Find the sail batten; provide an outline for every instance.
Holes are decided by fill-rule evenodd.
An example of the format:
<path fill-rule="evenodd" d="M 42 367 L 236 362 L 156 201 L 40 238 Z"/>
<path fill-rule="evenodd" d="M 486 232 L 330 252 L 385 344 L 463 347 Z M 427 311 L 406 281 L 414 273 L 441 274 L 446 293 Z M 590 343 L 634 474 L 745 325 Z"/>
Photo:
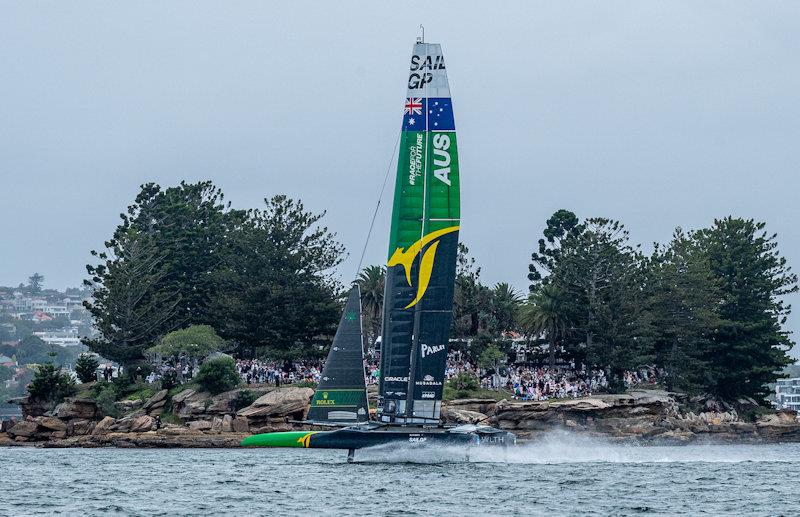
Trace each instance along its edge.
<path fill-rule="evenodd" d="M 379 412 L 383 421 L 406 423 L 438 423 L 443 388 L 449 332 L 452 319 L 452 305 L 460 216 L 457 146 L 452 105 L 444 58 L 439 44 L 416 43 L 411 57 L 407 94 L 403 111 L 403 120 L 395 190 L 384 301 Z"/>

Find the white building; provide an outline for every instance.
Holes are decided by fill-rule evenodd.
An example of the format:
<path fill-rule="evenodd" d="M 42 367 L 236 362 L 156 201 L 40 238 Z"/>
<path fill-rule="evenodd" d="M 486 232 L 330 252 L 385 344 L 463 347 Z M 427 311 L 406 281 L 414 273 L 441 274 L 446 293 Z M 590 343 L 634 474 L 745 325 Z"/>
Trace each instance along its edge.
<path fill-rule="evenodd" d="M 777 380 L 776 389 L 776 406 L 780 409 L 791 409 L 800 412 L 800 378 L 791 378 L 789 379 L 781 379 Z"/>
<path fill-rule="evenodd" d="M 68 331 L 57 331 L 35 332 L 33 334 L 41 339 L 49 345 L 56 345 L 64 347 L 77 346 L 81 344 L 81 340 L 76 331 L 77 330 L 71 329 Z"/>

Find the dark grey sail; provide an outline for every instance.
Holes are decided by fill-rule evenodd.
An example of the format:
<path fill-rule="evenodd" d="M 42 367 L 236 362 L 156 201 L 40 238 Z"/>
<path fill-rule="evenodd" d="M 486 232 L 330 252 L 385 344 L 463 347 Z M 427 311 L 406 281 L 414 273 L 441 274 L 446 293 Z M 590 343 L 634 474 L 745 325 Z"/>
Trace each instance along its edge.
<path fill-rule="evenodd" d="M 364 370 L 363 355 L 360 293 L 358 287 L 354 286 L 349 293 L 339 325 L 321 375 L 320 381 L 311 403 L 308 419 L 317 422 L 342 423 L 351 423 L 367 421 L 369 417 Z"/>

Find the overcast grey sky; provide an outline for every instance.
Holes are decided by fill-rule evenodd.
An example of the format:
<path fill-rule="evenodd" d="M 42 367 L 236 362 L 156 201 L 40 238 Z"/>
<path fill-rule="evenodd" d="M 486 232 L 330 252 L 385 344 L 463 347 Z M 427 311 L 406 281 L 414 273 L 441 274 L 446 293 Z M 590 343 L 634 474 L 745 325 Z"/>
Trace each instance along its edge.
<path fill-rule="evenodd" d="M 666 241 L 675 227 L 700 228 L 727 214 L 761 219 L 780 236 L 781 250 L 793 265 L 800 260 L 797 193 L 800 158 L 800 2 L 403 2 L 0 2 L 0 11 L 0 284 L 18 284 L 34 271 L 42 272 L 52 288 L 80 284 L 90 249 L 102 246 L 142 183 L 212 179 L 237 207 L 257 207 L 263 198 L 280 192 L 301 198 L 311 210 L 328 209 L 327 222 L 351 252 L 340 273 L 345 282 L 353 276 L 372 210 L 400 125 L 409 56 L 419 23 L 425 23 L 427 40 L 442 43 L 447 62 L 459 138 L 463 208 L 462 237 L 480 263 L 487 283 L 505 280 L 525 290 L 528 257 L 550 213 L 568 207 L 582 217 L 602 215 L 623 220 L 635 242 Z M 385 261 L 389 215 L 388 191 L 366 259 L 373 263 Z"/>

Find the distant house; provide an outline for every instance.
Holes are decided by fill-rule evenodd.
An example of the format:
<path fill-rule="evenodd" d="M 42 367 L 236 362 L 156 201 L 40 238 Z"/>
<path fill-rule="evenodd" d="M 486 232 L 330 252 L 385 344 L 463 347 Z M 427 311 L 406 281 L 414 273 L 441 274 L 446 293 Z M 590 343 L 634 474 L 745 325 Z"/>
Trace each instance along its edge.
<path fill-rule="evenodd" d="M 42 311 L 35 311 L 32 316 L 32 320 L 39 322 L 50 321 L 54 319 L 53 317 L 49 315 Z"/>
<path fill-rule="evenodd" d="M 0 366 L 11 367 L 16 367 L 17 365 L 16 361 L 13 359 L 9 357 L 4 355 L 0 355 Z"/>
<path fill-rule="evenodd" d="M 775 403 L 778 409 L 791 409 L 800 412 L 800 378 L 790 378 L 788 379 L 779 379 L 776 384 L 776 401 Z"/>
<path fill-rule="evenodd" d="M 38 331 L 33 333 L 34 336 L 38 337 L 49 345 L 55 345 L 65 347 L 81 345 L 81 340 L 77 332 L 77 329 L 72 328 L 65 331 Z"/>

